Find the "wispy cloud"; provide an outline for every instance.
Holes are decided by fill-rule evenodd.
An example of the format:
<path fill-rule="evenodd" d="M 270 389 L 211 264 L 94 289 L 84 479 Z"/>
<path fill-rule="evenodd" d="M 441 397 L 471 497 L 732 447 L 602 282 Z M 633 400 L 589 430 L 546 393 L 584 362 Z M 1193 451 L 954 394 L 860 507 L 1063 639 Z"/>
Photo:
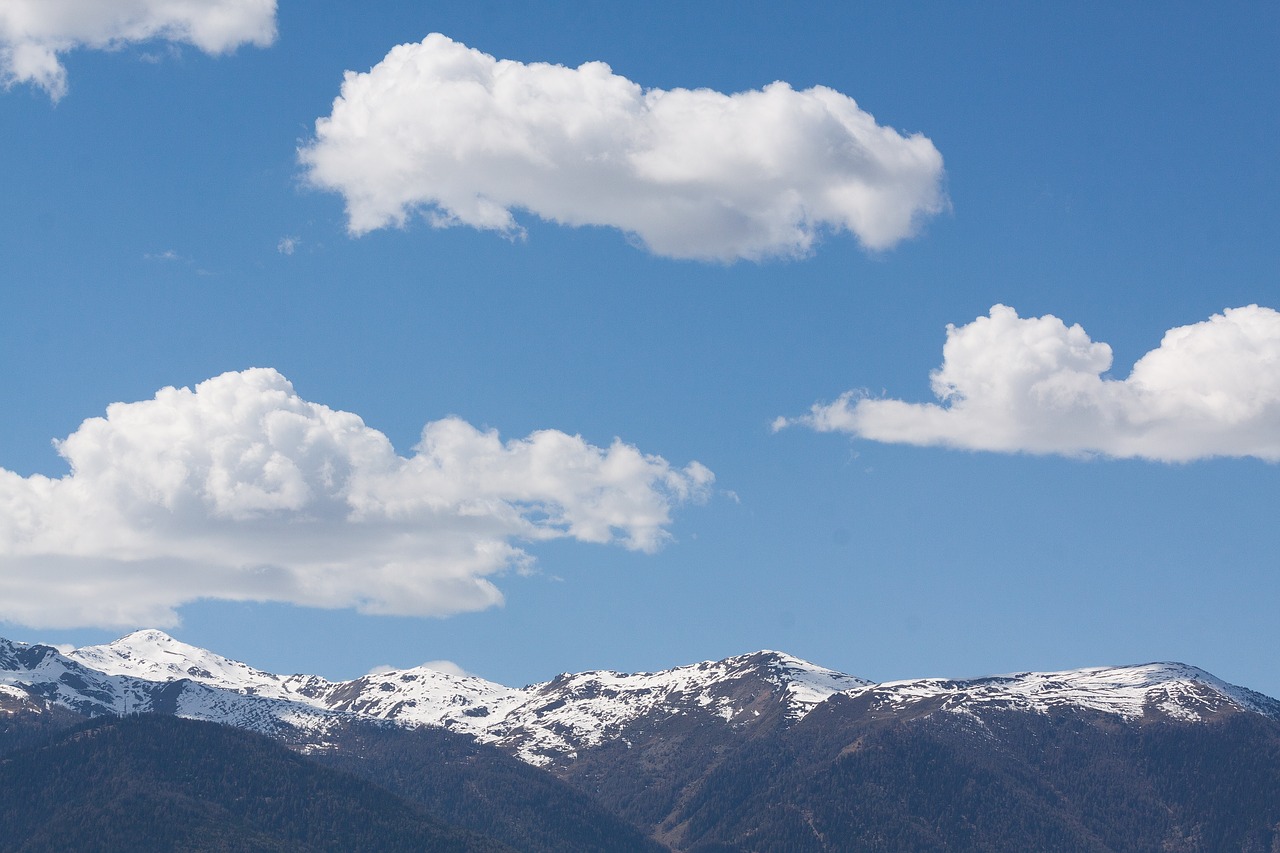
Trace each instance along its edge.
<path fill-rule="evenodd" d="M 4 84 L 29 83 L 44 89 L 55 102 L 67 93 L 67 73 L 58 56 L 78 48 L 115 49 L 128 44 L 157 40 L 190 44 L 213 55 L 229 52 L 243 44 L 269 45 L 276 36 L 276 0 L 69 0 L 3 0 L 0 4 L 0 79 Z"/>
<path fill-rule="evenodd" d="M 281 254 L 288 256 L 293 254 L 302 241 L 299 238 L 291 236 L 285 236 L 278 241 L 277 246 L 277 251 Z"/>
<path fill-rule="evenodd" d="M 465 225 L 512 235 L 523 233 L 513 213 L 521 209 L 558 224 L 611 226 L 634 236 L 657 255 L 724 261 L 804 255 L 823 231 L 853 233 L 868 249 L 883 250 L 912 235 L 921 220 L 944 207 L 942 157 L 929 139 L 881 126 L 849 97 L 825 86 L 798 91 L 779 81 L 757 91 L 727 94 L 706 89 L 646 90 L 597 61 L 577 68 L 499 60 L 434 33 L 419 44 L 400 44 L 368 73 L 348 72 L 330 116 L 317 120 L 315 140 L 299 152 L 311 184 L 343 194 L 352 234 L 404 223 L 419 210 L 436 226 Z"/>
<path fill-rule="evenodd" d="M 224 374 L 189 388 L 164 388 L 148 401 L 111 404 L 105 417 L 89 419 L 56 447 L 72 470 L 59 479 L 0 471 L 0 618 L 39 627 L 172 625 L 176 606 L 199 599 L 266 600 L 383 614 L 438 615 L 485 608 L 502 602 L 493 576 L 532 565 L 524 543 L 563 538 L 651 552 L 665 543 L 674 506 L 706 498 L 714 477 L 696 461 L 680 469 L 617 439 L 606 449 L 554 429 L 507 441 L 453 416 L 426 424 L 413 456 L 400 457 L 383 434 L 365 425 L 357 415 L 303 400 L 284 377 L 269 368 Z"/>
<path fill-rule="evenodd" d="M 1068 326 L 1054 315 L 1023 319 L 1011 308 L 996 304 L 988 314 L 965 326 L 948 326 L 942 366 L 930 375 L 937 403 L 911 403 L 848 392 L 832 403 L 814 405 L 807 416 L 777 419 L 775 429 L 798 424 L 822 431 L 837 431 L 876 441 L 1036 454 L 1093 455 L 1178 462 L 1210 457 L 1255 457 L 1270 461 L 1280 460 L 1280 312 L 1255 305 L 1227 310 L 1204 321 L 1168 330 L 1159 347 L 1140 358 L 1124 381 L 1105 377 L 1113 362 L 1109 345 L 1092 341 L 1080 325 Z"/>
<path fill-rule="evenodd" d="M 162 261 L 167 262 L 183 260 L 182 256 L 172 249 L 170 249 L 152 253 L 144 253 L 144 260 L 155 261 Z"/>
<path fill-rule="evenodd" d="M 459 677 L 467 677 L 473 675 L 454 662 L 443 660 L 434 660 L 418 665 L 423 668 Z M 378 676 L 400 671 L 399 668 L 388 665 L 379 665 L 372 668 L 366 675 L 371 676 Z"/>

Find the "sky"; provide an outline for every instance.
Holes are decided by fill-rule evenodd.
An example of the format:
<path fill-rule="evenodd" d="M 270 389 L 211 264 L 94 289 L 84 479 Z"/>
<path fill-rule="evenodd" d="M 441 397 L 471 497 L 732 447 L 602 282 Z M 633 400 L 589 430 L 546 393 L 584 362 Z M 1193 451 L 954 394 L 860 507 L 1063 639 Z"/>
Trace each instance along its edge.
<path fill-rule="evenodd" d="M 431 661 L 515 686 L 592 668 L 642 672 L 769 647 L 875 681 L 1179 660 L 1280 697 L 1280 524 L 1275 523 L 1280 455 L 1280 54 L 1280 11 L 1270 4 L 1010 4 L 522 3 L 299 0 L 0 0 L 0 412 L 0 635 L 17 640 L 88 645 L 146 626 L 271 671 L 343 678 Z"/>

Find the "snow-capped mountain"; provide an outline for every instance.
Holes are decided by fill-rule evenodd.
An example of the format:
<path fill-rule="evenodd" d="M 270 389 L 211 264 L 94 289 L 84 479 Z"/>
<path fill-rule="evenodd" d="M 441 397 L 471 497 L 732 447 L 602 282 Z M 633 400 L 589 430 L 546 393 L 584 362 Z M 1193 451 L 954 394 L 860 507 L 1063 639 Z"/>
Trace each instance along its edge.
<path fill-rule="evenodd" d="M 48 732 L 75 731 L 77 716 L 152 712 L 212 721 L 269 735 L 327 766 L 367 776 L 435 804 L 453 802 L 463 791 L 487 792 L 464 811 L 485 828 L 494 809 L 543 816 L 545 849 L 565 849 L 557 835 L 566 816 L 578 815 L 576 827 L 601 843 L 572 849 L 613 851 L 616 832 L 645 835 L 671 850 L 1022 849 L 1066 850 L 1272 850 L 1280 836 L 1280 702 L 1182 664 L 1163 663 L 953 680 L 930 678 L 876 684 L 769 650 L 652 673 L 584 672 L 517 689 L 419 667 L 335 682 L 317 676 L 272 674 L 177 641 L 160 631 L 139 631 L 108 644 L 67 651 L 0 640 L 0 742 L 36 744 Z M 519 848 L 527 824 L 517 822 L 509 838 Z M 512 791 L 539 791 L 512 807 Z M 615 836 L 594 828 L 614 820 Z"/>
<path fill-rule="evenodd" d="M 1046 714 L 1058 709 L 1089 710 L 1133 720 L 1155 715 L 1194 723 L 1229 711 L 1248 711 L 1280 719 L 1280 701 L 1226 682 L 1199 668 L 1179 663 L 1152 663 L 1120 667 L 1097 667 L 1057 672 L 1033 672 L 966 680 L 924 679 L 887 682 L 849 693 L 868 699 L 875 710 L 900 712 L 912 708 L 924 707 L 971 713 L 983 708 L 1000 708 Z"/>
<path fill-rule="evenodd" d="M 134 633 L 108 646 L 90 647 L 63 654 L 53 647 L 0 641 L 0 686 L 23 690 L 33 701 L 57 704 L 87 716 L 116 715 L 153 712 L 218 722 L 292 740 L 305 733 L 320 733 L 342 717 L 337 712 L 282 696 L 258 694 L 275 677 L 175 641 L 157 631 Z M 224 668 L 230 674 L 223 683 L 201 664 Z M 231 677 L 237 672 L 252 674 L 239 678 Z"/>
<path fill-rule="evenodd" d="M 823 668 L 778 652 L 764 651 L 713 662 L 704 662 L 654 673 L 624 674 L 606 670 L 562 675 L 546 683 L 527 688 L 520 700 L 487 726 L 487 734 L 497 743 L 530 763 L 545 765 L 563 758 L 573 759 L 580 749 L 593 747 L 621 735 L 639 719 L 708 716 L 741 728 L 766 713 L 779 710 L 789 719 L 799 719 L 828 697 L 844 690 L 870 686 L 866 680 Z"/>
<path fill-rule="evenodd" d="M 312 675 L 275 675 L 176 640 L 159 630 L 142 630 L 105 645 L 84 647 L 64 654 L 51 647 L 0 641 L 0 685 L 90 715 L 159 712 L 226 723 L 297 741 L 323 743 L 323 735 L 334 722 L 351 716 L 410 725 L 437 725 L 501 746 L 531 763 L 544 765 L 603 742 L 643 716 L 707 715 L 727 722 L 760 716 L 762 710 L 776 708 L 795 720 L 835 692 L 868 686 L 871 682 L 813 665 L 779 652 L 762 652 L 655 673 L 626 674 L 604 671 L 562 675 L 546 683 L 515 689 L 470 676 L 458 676 L 422 667 L 381 673 L 337 683 Z"/>
<path fill-rule="evenodd" d="M 1280 702 L 1222 681 L 1201 670 L 1177 663 L 1024 674 L 968 680 L 923 679 L 876 684 L 777 652 L 765 651 L 651 673 L 628 674 L 606 671 L 562 675 L 548 682 L 519 689 L 420 667 L 334 682 L 312 675 L 274 675 L 178 641 L 160 631 L 144 629 L 105 645 L 76 649 L 65 654 L 52 647 L 0 641 L 0 709 L 46 700 L 87 715 L 157 712 L 225 723 L 313 746 L 323 746 L 328 729 L 349 718 L 386 721 L 404 726 L 437 725 L 491 743 L 539 767 L 571 762 L 583 751 L 662 725 L 702 721 L 744 732 L 766 720 L 782 725 L 795 723 L 837 693 L 861 701 L 875 714 L 973 713 L 985 707 L 1044 713 L 1065 707 L 1138 719 L 1149 713 L 1190 722 L 1237 710 L 1280 718 Z"/>
<path fill-rule="evenodd" d="M 522 692 L 474 677 L 460 677 L 422 667 L 367 676 L 345 682 L 332 682 L 315 675 L 276 675 L 178 641 L 159 630 L 142 630 L 105 645 L 81 648 L 67 653 L 66 658 L 88 669 L 111 677 L 187 685 L 184 690 L 203 696 L 206 688 L 249 699 L 297 729 L 322 732 L 331 720 L 349 715 L 415 725 L 440 725 L 480 737 L 484 728 L 471 722 L 488 714 L 490 708 L 505 709 L 518 702 Z M 194 702 L 187 702 L 185 716 L 220 721 L 218 708 L 206 716 Z"/>

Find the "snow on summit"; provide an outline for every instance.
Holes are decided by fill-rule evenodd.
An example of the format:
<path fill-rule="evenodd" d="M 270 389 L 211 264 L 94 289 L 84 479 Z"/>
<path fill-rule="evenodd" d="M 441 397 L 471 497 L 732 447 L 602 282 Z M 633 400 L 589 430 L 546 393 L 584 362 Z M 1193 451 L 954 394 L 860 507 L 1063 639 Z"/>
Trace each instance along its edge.
<path fill-rule="evenodd" d="M 510 697 L 519 692 L 472 676 L 456 676 L 423 667 L 368 675 L 348 682 L 332 682 L 315 675 L 278 676 L 179 641 L 156 629 L 139 630 L 108 644 L 77 649 L 67 656 L 99 672 L 160 682 L 187 680 L 232 693 L 299 704 L 323 711 L 389 720 L 415 725 L 444 725 L 477 734 L 462 711 L 489 704 L 500 707 L 511 704 Z"/>
<path fill-rule="evenodd" d="M 68 657 L 102 673 L 113 675 L 126 675 L 153 681 L 169 681 L 187 679 L 227 689 L 263 688 L 281 683 L 279 676 L 254 669 L 247 665 L 181 642 L 159 630 L 147 629 L 133 632 L 108 644 L 78 648 L 68 653 Z"/>
<path fill-rule="evenodd" d="M 998 706 L 1047 713 L 1056 708 L 1074 707 L 1138 720 L 1151 710 L 1175 719 L 1198 721 L 1212 716 L 1224 707 L 1231 706 L 1271 716 L 1280 716 L 1280 702 L 1255 692 L 1228 683 L 1196 667 L 1178 663 L 1151 663 L 1118 667 L 1095 667 L 1057 672 L 1032 672 L 967 680 L 922 679 L 880 683 L 864 690 L 880 707 L 893 708 L 924 700 L 940 700 L 943 710 Z"/>
<path fill-rule="evenodd" d="M 929 678 L 877 684 L 778 652 L 764 651 L 655 672 L 623 673 L 605 670 L 560 675 L 548 682 L 514 689 L 473 676 L 455 675 L 424 666 L 369 674 L 349 681 L 332 682 L 316 675 L 275 675 L 179 641 L 158 630 L 140 630 L 109 643 L 62 653 L 53 647 L 0 641 L 0 703 L 11 708 L 53 702 L 91 716 L 137 712 L 170 713 L 288 737 L 303 745 L 322 743 L 329 726 L 348 718 L 381 720 L 406 726 L 440 726 L 496 745 L 529 763 L 541 766 L 573 760 L 580 750 L 628 737 L 630 731 L 687 718 L 687 725 L 724 725 L 738 731 L 770 719 L 790 725 L 836 694 L 869 702 L 873 709 L 892 713 L 975 712 L 985 708 L 1041 713 L 1067 708 L 1137 719 L 1153 714 L 1189 723 L 1209 719 L 1223 712 L 1246 711 L 1280 718 L 1280 702 L 1225 682 L 1195 667 L 1173 662 L 1020 674 L 965 680 Z"/>
<path fill-rule="evenodd" d="M 663 718 L 704 713 L 731 724 L 780 704 L 788 719 L 801 718 L 820 702 L 842 690 L 869 685 L 867 681 L 810 664 L 782 653 L 764 651 L 715 661 L 707 661 L 657 672 L 628 674 L 605 670 L 561 675 L 552 681 L 527 688 L 526 700 L 487 727 L 489 733 L 527 762 L 542 765 L 621 735 L 629 725 L 652 714 Z"/>

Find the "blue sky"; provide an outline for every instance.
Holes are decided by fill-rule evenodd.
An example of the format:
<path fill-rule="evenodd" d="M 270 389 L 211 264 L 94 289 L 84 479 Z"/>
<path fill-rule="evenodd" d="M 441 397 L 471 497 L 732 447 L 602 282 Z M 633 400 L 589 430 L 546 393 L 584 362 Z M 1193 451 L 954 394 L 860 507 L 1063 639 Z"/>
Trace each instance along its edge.
<path fill-rule="evenodd" d="M 425 424 L 451 416 L 511 440 L 554 429 L 604 452 L 616 438 L 682 473 L 696 459 L 716 480 L 684 501 L 666 491 L 668 542 L 628 549 L 629 518 L 610 543 L 532 518 L 490 534 L 534 558 L 531 568 L 487 574 L 505 603 L 445 616 L 360 614 L 334 597 L 302 607 L 299 594 L 202 586 L 156 550 L 136 580 L 180 599 L 184 585 L 210 598 L 180 605 L 173 635 L 270 670 L 352 677 L 377 666 L 446 659 L 489 679 L 517 685 L 591 667 L 641 671 L 771 647 L 873 680 L 1182 659 L 1242 685 L 1280 696 L 1277 465 L 1256 448 L 1276 445 L 1277 404 L 1196 458 L 1176 463 L 1115 450 L 1080 412 L 1030 424 L 1066 423 L 1071 454 L 979 450 L 770 426 L 855 389 L 875 399 L 936 403 L 928 376 L 942 364 L 948 323 L 962 329 L 1003 303 L 1025 319 L 1052 315 L 1111 346 L 1110 378 L 1119 380 L 1172 329 L 1205 323 L 1228 308 L 1280 308 L 1280 169 L 1277 160 L 1280 13 L 1266 5 L 1138 7 L 915 4 L 880 10 L 821 4 L 489 4 L 278 2 L 275 41 L 211 55 L 177 36 L 60 52 L 67 88 L 61 98 L 20 79 L 0 94 L 0 257 L 3 261 L 0 467 L 22 478 L 68 474 L 53 444 L 108 408 L 252 367 L 271 368 L 290 381 L 299 399 L 357 415 L 409 458 Z M 574 67 L 597 59 L 644 89 L 756 90 L 781 79 L 799 93 L 819 84 L 851 98 L 882 127 L 925 136 L 942 156 L 944 209 L 918 216 L 918 231 L 876 251 L 828 226 L 806 254 L 725 262 L 668 258 L 608 225 L 568 227 L 516 210 L 523 237 L 469 227 L 433 228 L 423 215 L 352 237 L 341 192 L 312 186 L 299 156 L 334 109 L 345 71 L 368 72 L 394 48 L 437 32 L 494 58 Z M 0 628 L 10 638 L 81 644 L 111 639 L 131 623 L 56 616 L 46 593 L 67 576 L 90 598 L 100 594 L 73 544 L 37 554 L 48 580 Z M 1237 394 L 1276 388 L 1280 364 L 1228 360 L 1205 380 Z M 0 571 L 29 578 L 31 557 L 8 547 Z M 1175 443 L 1197 427 L 1175 410 L 1162 427 Z M 127 560 L 120 544 L 88 545 L 90 559 Z M 214 541 L 235 550 L 242 544 L 232 523 Z M 643 476 L 629 495 L 656 495 Z M 600 508 L 575 492 L 585 517 Z"/>

